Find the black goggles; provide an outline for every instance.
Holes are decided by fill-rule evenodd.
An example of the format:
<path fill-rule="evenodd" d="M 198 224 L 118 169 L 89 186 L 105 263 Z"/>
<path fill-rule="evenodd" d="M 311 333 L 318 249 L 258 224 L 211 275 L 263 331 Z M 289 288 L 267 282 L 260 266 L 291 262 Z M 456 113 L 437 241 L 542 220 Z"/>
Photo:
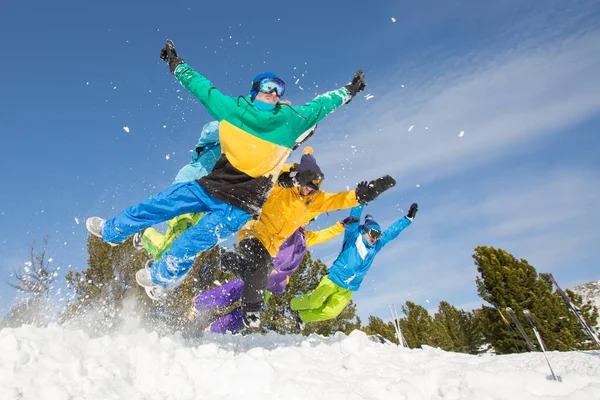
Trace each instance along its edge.
<path fill-rule="evenodd" d="M 367 228 L 369 229 L 365 229 L 366 233 L 374 239 L 378 239 L 381 237 L 382 233 L 381 231 L 373 228 Z"/>

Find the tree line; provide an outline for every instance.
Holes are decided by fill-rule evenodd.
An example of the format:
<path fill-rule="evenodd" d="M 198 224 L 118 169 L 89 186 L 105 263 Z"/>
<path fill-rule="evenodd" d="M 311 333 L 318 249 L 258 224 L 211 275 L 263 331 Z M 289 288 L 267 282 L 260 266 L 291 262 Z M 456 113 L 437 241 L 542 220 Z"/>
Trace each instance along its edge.
<path fill-rule="evenodd" d="M 15 327 L 24 324 L 44 325 L 54 321 L 88 328 L 93 333 L 101 335 L 131 324 L 133 319 L 140 326 L 168 333 L 177 331 L 195 335 L 187 316 L 193 298 L 202 290 L 219 285 L 234 277 L 218 271 L 218 248 L 205 252 L 197 258 L 188 278 L 163 302 L 152 302 L 135 282 L 135 272 L 143 267 L 149 256 L 143 251 L 137 251 L 130 245 L 112 247 L 94 236 L 89 236 L 87 241 L 88 268 L 82 271 L 69 271 L 65 277 L 70 294 L 64 306 L 57 310 L 51 290 L 58 275 L 57 270 L 50 267 L 46 258 L 47 237 L 41 251 L 35 254 L 35 241 L 31 247 L 27 266 L 16 269 L 14 276 L 17 283 L 9 283 L 26 296 L 0 321 L 0 327 Z M 484 302 L 480 308 L 470 311 L 459 309 L 442 300 L 433 315 L 422 305 L 407 301 L 401 308 L 403 315 L 398 321 L 403 340 L 410 348 L 419 348 L 425 345 L 450 351 L 474 354 L 490 350 L 502 354 L 528 351 L 525 341 L 504 319 L 506 306 L 513 308 L 530 337 L 534 337 L 522 314 L 522 309 L 530 309 L 548 349 L 562 351 L 592 349 L 594 345 L 580 328 L 577 320 L 558 293 L 554 292 L 548 274 L 540 273 L 524 259 L 519 259 L 502 249 L 479 245 L 472 256 L 478 273 L 476 284 L 478 294 Z M 313 290 L 327 271 L 327 266 L 308 251 L 299 268 L 291 278 L 283 297 L 270 296 L 262 318 L 264 332 L 273 331 L 282 334 L 300 333 L 294 324 L 282 316 L 281 309 L 295 296 Z M 333 320 L 308 324 L 301 333 L 307 335 L 314 333 L 328 336 L 338 332 L 349 333 L 357 328 L 379 338 L 399 343 L 394 322 L 370 315 L 365 325 L 358 316 L 356 305 L 352 300 L 340 316 Z M 581 296 L 567 290 L 569 297 L 580 309 L 585 320 L 592 326 L 596 325 L 598 311 L 590 302 L 584 303 Z M 235 304 L 226 309 L 215 310 L 216 314 L 228 312 Z M 217 270 L 208 280 L 204 271 Z"/>

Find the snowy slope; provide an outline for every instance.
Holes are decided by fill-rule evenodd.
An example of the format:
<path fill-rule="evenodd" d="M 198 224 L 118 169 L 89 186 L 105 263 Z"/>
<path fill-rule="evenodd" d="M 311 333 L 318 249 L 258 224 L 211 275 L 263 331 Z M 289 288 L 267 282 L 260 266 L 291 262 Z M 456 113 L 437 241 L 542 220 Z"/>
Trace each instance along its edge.
<path fill-rule="evenodd" d="M 583 297 L 584 302 L 591 301 L 600 311 L 600 280 L 596 281 L 593 281 L 573 288 L 572 290 Z M 597 323 L 600 325 L 600 316 Z"/>
<path fill-rule="evenodd" d="M 0 396 L 2 400 L 135 399 L 236 399 L 335 399 L 352 400 L 359 399 L 420 400 L 431 399 L 510 400 L 543 399 L 600 399 L 600 352 L 548 353 L 555 372 L 563 378 L 561 383 L 548 380 L 549 371 L 541 353 L 503 356 L 474 356 L 444 352 L 436 349 L 410 350 L 373 342 L 358 330 L 347 336 L 340 334 L 331 338 L 275 335 L 227 336 L 208 336 L 194 343 L 187 343 L 178 336 L 160 337 L 155 333 L 138 330 L 116 335 L 93 338 L 83 332 L 56 326 L 43 328 L 25 327 L 0 330 Z"/>

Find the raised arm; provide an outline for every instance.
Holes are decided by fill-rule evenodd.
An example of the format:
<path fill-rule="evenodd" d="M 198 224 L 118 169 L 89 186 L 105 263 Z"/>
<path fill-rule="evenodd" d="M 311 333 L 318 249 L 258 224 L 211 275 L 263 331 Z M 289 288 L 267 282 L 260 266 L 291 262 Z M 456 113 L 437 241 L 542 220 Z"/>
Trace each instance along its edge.
<path fill-rule="evenodd" d="M 345 225 L 340 221 L 329 227 L 318 231 L 305 231 L 305 235 L 307 240 L 307 248 L 318 244 L 323 243 L 334 238 L 342 233 L 345 229 Z"/>
<path fill-rule="evenodd" d="M 356 229 L 357 229 L 360 222 L 361 217 L 364 206 L 365 205 L 360 205 L 352 208 L 350 214 L 350 215 L 346 220 L 349 218 L 355 219 L 356 221 L 351 223 L 347 223 L 344 235 L 344 241 L 345 243 L 347 239 L 349 234 Z"/>
<path fill-rule="evenodd" d="M 236 100 L 231 97 L 223 95 L 218 89 L 214 87 L 210 81 L 190 67 L 189 65 L 184 63 L 177 67 L 174 74 L 175 78 L 199 100 L 204 105 L 211 116 L 220 121 L 227 117 L 237 105 Z"/>
<path fill-rule="evenodd" d="M 171 40 L 167 40 L 165 47 L 160 51 L 160 58 L 168 64 L 171 72 L 180 83 L 187 89 L 204 105 L 211 116 L 219 121 L 223 120 L 237 105 L 236 100 L 228 96 L 223 95 L 220 91 L 213 86 L 210 81 L 187 65 L 174 48 L 174 44 Z"/>
<path fill-rule="evenodd" d="M 302 106 L 294 107 L 294 110 L 304 118 L 301 124 L 305 130 L 316 124 L 341 105 L 349 103 L 352 98 L 366 87 L 366 83 L 364 79 L 364 73 L 360 69 L 354 76 L 351 82 L 341 88 L 322 94 L 318 96 L 308 103 Z"/>
<path fill-rule="evenodd" d="M 408 214 L 395 222 L 387 229 L 383 232 L 381 237 L 378 242 L 379 247 L 382 247 L 392 240 L 398 237 L 399 234 L 407 227 L 411 224 L 418 210 L 418 205 L 415 203 L 413 203 L 410 208 Z"/>

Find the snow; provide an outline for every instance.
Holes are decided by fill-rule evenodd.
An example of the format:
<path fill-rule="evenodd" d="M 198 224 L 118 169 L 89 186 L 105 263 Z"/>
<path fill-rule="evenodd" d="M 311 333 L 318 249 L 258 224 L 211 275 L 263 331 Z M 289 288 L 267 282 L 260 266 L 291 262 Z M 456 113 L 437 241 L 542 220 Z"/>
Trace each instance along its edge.
<path fill-rule="evenodd" d="M 459 135 L 457 136 L 462 137 L 463 137 L 465 133 L 464 131 L 460 131 Z"/>
<path fill-rule="evenodd" d="M 123 128 L 126 133 L 129 133 L 130 131 L 129 127 L 128 126 L 124 126 Z"/>
<path fill-rule="evenodd" d="M 408 132 L 410 132 L 414 127 L 414 125 L 412 125 L 408 128 Z"/>
<path fill-rule="evenodd" d="M 391 16 L 391 21 L 394 22 L 396 22 L 396 18 L 392 17 Z"/>
<path fill-rule="evenodd" d="M 126 331 L 108 336 L 93 337 L 82 331 L 55 325 L 43 329 L 25 325 L 16 329 L 6 328 L 0 331 L 0 391 L 3 399 L 41 400 L 78 399 L 178 399 L 345 399 L 433 400 L 450 399 L 514 400 L 541 399 L 600 399 L 600 351 L 548 353 L 551 364 L 563 382 L 549 380 L 549 369 L 541 353 L 533 353 L 502 356 L 487 355 L 477 356 L 446 352 L 428 347 L 412 350 L 372 341 L 362 332 L 354 331 L 348 336 L 339 333 L 332 337 L 269 334 L 263 335 L 210 335 L 188 343 L 178 335 L 164 336 L 131 327 Z"/>
<path fill-rule="evenodd" d="M 76 224 L 79 225 L 79 220 L 76 216 L 74 219 Z"/>

